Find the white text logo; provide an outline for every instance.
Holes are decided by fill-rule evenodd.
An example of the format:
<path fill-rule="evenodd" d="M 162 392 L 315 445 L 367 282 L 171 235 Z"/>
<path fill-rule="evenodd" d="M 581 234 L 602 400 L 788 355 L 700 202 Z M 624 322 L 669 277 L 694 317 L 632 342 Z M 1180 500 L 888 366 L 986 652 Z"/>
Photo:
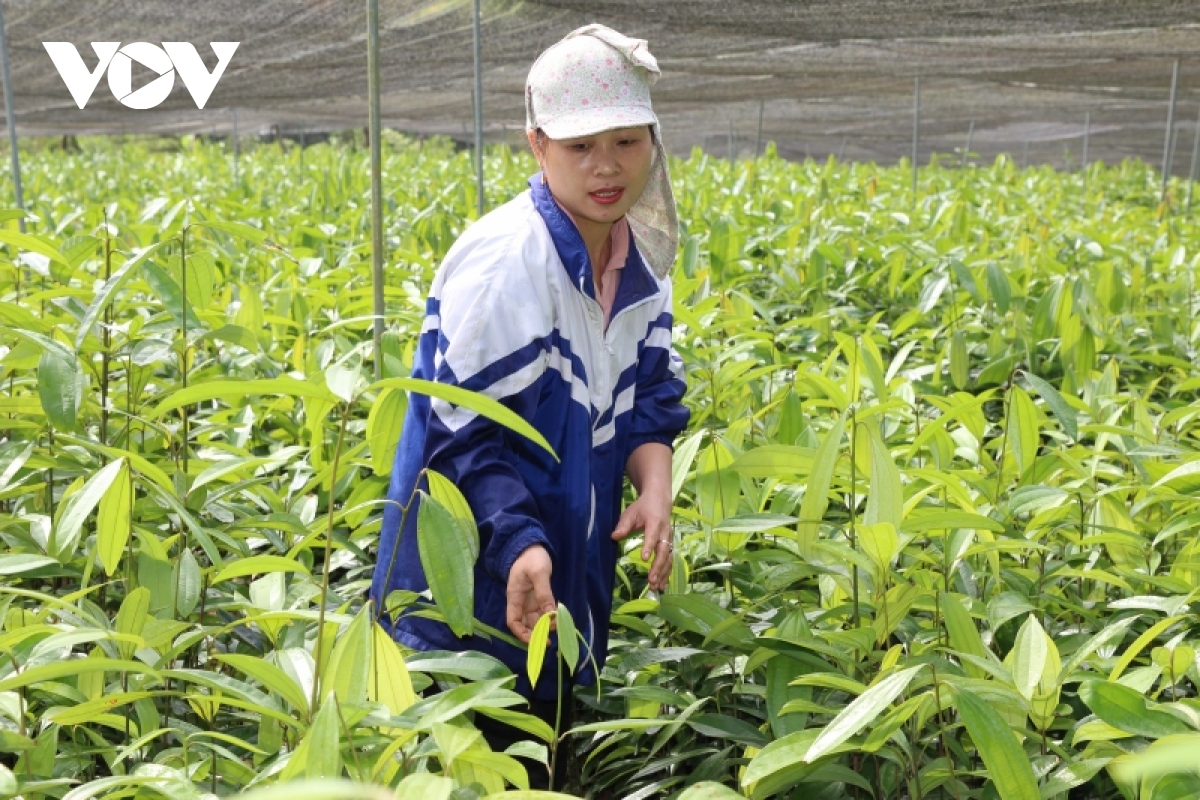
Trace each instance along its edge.
<path fill-rule="evenodd" d="M 42 42 L 78 107 L 84 109 L 106 69 L 110 89 L 117 100 L 131 109 L 148 109 L 156 107 L 168 97 L 174 85 L 174 76 L 177 71 L 199 109 L 203 109 L 240 42 L 214 42 L 209 45 L 219 60 L 210 74 L 195 47 L 188 42 L 163 42 L 161 47 L 147 42 L 134 42 L 122 46 L 120 42 L 90 42 L 99 62 L 94 71 L 88 69 L 74 44 L 66 42 Z M 134 60 L 159 76 L 135 92 L 132 88 L 132 67 Z"/>

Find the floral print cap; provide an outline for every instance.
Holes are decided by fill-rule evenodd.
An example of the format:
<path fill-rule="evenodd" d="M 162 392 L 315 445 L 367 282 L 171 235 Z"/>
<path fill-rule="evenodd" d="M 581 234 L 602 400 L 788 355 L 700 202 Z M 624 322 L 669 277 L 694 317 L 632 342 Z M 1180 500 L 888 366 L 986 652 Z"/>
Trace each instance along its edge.
<path fill-rule="evenodd" d="M 655 58 L 648 52 L 646 40 L 631 38 L 603 25 L 593 24 L 575 30 L 541 54 L 529 72 L 525 94 L 527 130 L 541 129 L 550 139 L 576 138 L 618 128 L 651 125 L 654 129 L 656 146 L 650 178 L 641 197 L 626 216 L 640 253 L 659 280 L 666 277 L 675 259 L 678 242 L 678 222 L 659 122 L 651 107 L 649 88 L 661 74 Z"/>

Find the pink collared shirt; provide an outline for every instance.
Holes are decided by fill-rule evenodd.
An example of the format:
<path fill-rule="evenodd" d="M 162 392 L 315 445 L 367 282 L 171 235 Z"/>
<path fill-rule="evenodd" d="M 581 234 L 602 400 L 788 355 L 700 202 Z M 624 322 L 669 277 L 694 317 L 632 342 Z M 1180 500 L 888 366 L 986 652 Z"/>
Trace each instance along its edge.
<path fill-rule="evenodd" d="M 596 298 L 604 313 L 604 327 L 606 332 L 609 323 L 620 279 L 629 251 L 630 230 L 626 218 L 622 217 L 610 228 L 610 257 L 599 273 L 596 287 Z M 555 200 L 561 210 L 569 216 L 578 228 L 578 224 L 571 212 Z"/>

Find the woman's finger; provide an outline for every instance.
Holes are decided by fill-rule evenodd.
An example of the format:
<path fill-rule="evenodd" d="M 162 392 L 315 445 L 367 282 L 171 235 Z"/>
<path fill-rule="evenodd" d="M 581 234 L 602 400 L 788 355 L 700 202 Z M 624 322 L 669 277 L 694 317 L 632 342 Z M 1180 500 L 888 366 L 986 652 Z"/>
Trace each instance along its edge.
<path fill-rule="evenodd" d="M 620 541 L 628 536 L 631 532 L 642 529 L 643 525 L 638 505 L 637 506 L 636 502 L 627 508 L 620 516 L 617 524 L 612 533 L 613 540 Z"/>

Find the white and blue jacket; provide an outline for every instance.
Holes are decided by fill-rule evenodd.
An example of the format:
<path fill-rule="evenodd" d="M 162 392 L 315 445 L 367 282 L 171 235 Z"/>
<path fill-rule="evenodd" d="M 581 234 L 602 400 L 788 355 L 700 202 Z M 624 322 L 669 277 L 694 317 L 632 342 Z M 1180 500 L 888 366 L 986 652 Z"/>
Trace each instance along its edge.
<path fill-rule="evenodd" d="M 507 633 L 505 589 L 510 568 L 519 554 L 534 543 L 546 547 L 553 564 L 551 584 L 555 599 L 568 607 L 600 666 L 605 661 L 618 546 L 610 537 L 620 514 L 625 464 L 633 449 L 650 441 L 671 445 L 688 421 L 682 363 L 672 348 L 671 278 L 657 279 L 643 261 L 632 238 L 607 330 L 596 294 L 587 250 L 572 220 L 559 208 L 538 174 L 526 192 L 472 224 L 449 250 L 432 284 L 411 375 L 484 393 L 520 414 L 548 440 L 561 462 L 527 439 L 469 411 L 423 395 L 412 394 L 392 472 L 388 499 L 407 504 L 423 467 L 434 469 L 456 484 L 470 504 L 479 528 L 481 551 L 474 570 L 476 619 Z M 417 649 L 478 650 L 499 658 L 520 677 L 516 690 L 528 696 L 552 700 L 557 679 L 552 646 L 536 690 L 526 680 L 526 652 L 500 640 L 475 636 L 459 639 L 442 623 L 408 614 L 381 621 L 400 643 Z M 399 553 L 394 553 L 402 514 L 394 502 L 385 509 L 371 596 L 378 609 L 396 588 L 421 592 L 428 588 L 418 555 L 415 506 L 407 515 Z M 582 664 L 576 681 L 586 685 L 596 680 L 591 666 Z"/>

